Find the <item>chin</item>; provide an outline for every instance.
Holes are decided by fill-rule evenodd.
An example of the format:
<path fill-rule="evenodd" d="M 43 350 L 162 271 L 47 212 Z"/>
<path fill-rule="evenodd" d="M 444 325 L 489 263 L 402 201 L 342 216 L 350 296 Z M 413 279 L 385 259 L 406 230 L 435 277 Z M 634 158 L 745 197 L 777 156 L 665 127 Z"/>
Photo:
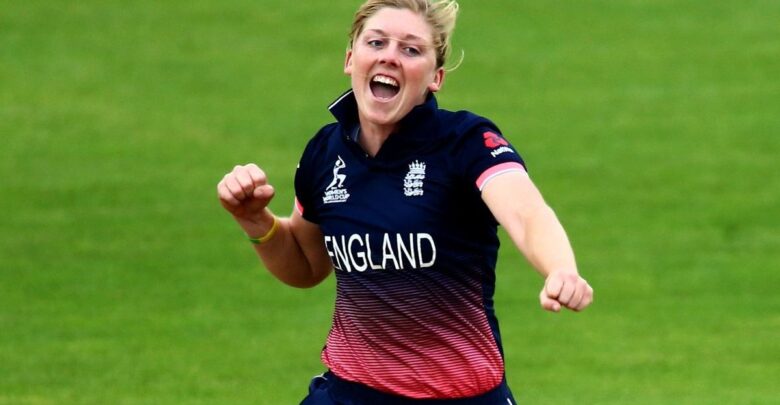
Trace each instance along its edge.
<path fill-rule="evenodd" d="M 390 115 L 391 114 L 374 114 L 368 116 L 369 120 L 370 121 L 378 125 L 383 125 L 383 126 L 396 124 L 400 121 L 402 117 L 399 117 L 394 114 Z"/>
<path fill-rule="evenodd" d="M 397 109 L 393 109 L 389 111 L 384 111 L 376 109 L 371 109 L 368 111 L 364 111 L 364 117 L 369 121 L 375 124 L 382 125 L 389 125 L 394 124 L 401 120 L 405 114 L 400 114 L 400 111 Z"/>

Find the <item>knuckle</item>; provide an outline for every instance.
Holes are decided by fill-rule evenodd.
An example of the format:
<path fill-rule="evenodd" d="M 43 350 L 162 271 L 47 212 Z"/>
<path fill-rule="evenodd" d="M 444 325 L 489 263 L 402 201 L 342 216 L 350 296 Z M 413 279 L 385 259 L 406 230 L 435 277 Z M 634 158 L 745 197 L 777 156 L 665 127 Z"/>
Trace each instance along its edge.
<path fill-rule="evenodd" d="M 244 194 L 242 189 L 233 184 L 230 184 L 228 188 L 230 192 L 231 195 L 236 196 L 243 196 L 243 194 Z"/>
<path fill-rule="evenodd" d="M 250 178 L 244 177 L 246 176 L 242 176 L 237 179 L 238 183 L 242 188 L 247 189 L 251 188 L 253 185 L 253 183 Z"/>

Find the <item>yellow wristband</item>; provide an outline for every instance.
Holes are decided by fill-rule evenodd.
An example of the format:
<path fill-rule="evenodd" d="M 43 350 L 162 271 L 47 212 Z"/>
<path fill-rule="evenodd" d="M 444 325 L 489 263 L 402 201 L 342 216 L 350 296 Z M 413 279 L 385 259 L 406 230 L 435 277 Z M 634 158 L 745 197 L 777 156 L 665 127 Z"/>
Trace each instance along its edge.
<path fill-rule="evenodd" d="M 260 237 L 256 238 L 248 237 L 249 241 L 254 244 L 261 244 L 266 242 L 272 238 L 278 230 L 279 226 L 279 221 L 276 216 L 273 216 L 274 221 L 272 226 L 268 232 L 264 235 Z"/>

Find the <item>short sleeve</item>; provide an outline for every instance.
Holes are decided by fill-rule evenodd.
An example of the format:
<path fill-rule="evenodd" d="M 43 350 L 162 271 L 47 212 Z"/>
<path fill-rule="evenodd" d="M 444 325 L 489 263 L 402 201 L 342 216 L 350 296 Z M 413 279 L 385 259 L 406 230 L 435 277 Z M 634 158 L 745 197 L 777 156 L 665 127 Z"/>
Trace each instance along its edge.
<path fill-rule="evenodd" d="M 295 205 L 294 209 L 305 219 L 310 222 L 319 223 L 314 195 L 315 191 L 313 180 L 316 177 L 314 171 L 315 166 L 313 148 L 313 139 L 305 148 L 297 167 L 294 180 L 295 192 Z"/>
<path fill-rule="evenodd" d="M 525 163 L 515 148 L 502 135 L 496 128 L 485 125 L 476 127 L 464 134 L 461 142 L 459 142 L 455 152 L 457 164 L 461 166 L 461 171 L 465 177 L 480 192 L 490 180 L 499 175 L 508 172 L 515 171 L 527 173 Z"/>

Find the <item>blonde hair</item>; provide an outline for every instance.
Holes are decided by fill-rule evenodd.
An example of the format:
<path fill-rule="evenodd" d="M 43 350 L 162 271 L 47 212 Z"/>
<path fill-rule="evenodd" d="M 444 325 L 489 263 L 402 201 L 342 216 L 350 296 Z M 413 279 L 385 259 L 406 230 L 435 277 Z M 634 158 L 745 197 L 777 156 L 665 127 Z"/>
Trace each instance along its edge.
<path fill-rule="evenodd" d="M 457 14 L 459 6 L 456 0 L 368 0 L 363 3 L 355 14 L 350 34 L 349 48 L 351 49 L 356 38 L 362 33 L 366 20 L 383 8 L 388 7 L 402 9 L 407 9 L 422 16 L 433 30 L 433 45 L 436 55 L 436 64 L 437 68 L 443 67 L 451 51 L 451 37 L 455 27 Z"/>

